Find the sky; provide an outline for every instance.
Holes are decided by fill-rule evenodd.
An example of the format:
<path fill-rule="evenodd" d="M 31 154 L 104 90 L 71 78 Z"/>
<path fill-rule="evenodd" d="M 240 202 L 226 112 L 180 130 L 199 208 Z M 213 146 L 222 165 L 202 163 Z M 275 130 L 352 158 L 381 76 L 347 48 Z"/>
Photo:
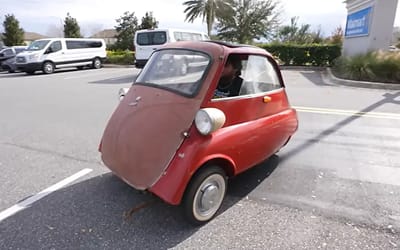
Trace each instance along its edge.
<path fill-rule="evenodd" d="M 182 28 L 202 31 L 206 32 L 206 26 L 200 18 L 193 23 L 185 22 L 184 6 L 182 4 L 185 0 L 114 0 L 110 1 L 102 0 L 30 0 L 0 0 L 0 22 L 3 23 L 5 14 L 14 14 L 19 21 L 22 28 L 26 31 L 54 36 L 62 31 L 63 21 L 68 13 L 77 20 L 81 28 L 81 33 L 85 36 L 89 36 L 104 29 L 114 28 L 116 24 L 116 19 L 122 16 L 125 11 L 134 12 L 140 21 L 146 12 L 152 11 L 154 16 L 159 22 L 159 28 Z M 311 24 L 313 30 L 320 28 L 325 36 L 329 36 L 337 26 L 345 27 L 347 12 L 343 0 L 279 0 L 282 8 L 281 17 L 283 24 L 289 24 L 291 16 L 299 16 L 298 24 Z M 395 26 L 400 26 L 400 8 L 398 8 L 398 14 L 395 20 Z M 0 31 L 4 31 L 1 24 Z"/>

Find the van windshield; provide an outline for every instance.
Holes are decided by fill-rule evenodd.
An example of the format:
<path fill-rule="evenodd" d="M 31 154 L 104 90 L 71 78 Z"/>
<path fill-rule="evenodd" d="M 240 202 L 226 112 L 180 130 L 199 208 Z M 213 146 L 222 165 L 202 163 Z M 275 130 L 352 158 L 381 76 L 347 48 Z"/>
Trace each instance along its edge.
<path fill-rule="evenodd" d="M 39 41 L 35 41 L 31 43 L 27 49 L 29 51 L 36 51 L 44 49 L 46 46 L 50 41 L 51 40 L 37 40 Z"/>
<path fill-rule="evenodd" d="M 180 49 L 165 49 L 153 53 L 148 62 L 135 82 L 141 85 L 147 85 L 161 88 L 181 94 L 185 96 L 194 96 L 200 87 L 205 76 L 209 65 L 211 61 L 210 57 L 206 54 L 199 52 Z"/>

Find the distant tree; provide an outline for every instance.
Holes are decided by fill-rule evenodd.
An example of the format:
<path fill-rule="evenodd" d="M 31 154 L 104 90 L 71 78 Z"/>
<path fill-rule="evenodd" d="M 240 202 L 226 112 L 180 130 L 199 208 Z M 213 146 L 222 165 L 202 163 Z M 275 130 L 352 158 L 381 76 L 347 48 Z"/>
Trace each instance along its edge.
<path fill-rule="evenodd" d="M 215 22 L 223 16 L 227 16 L 232 13 L 232 6 L 234 0 L 188 0 L 183 3 L 186 7 L 184 11 L 186 15 L 185 21 L 193 22 L 196 19 L 200 17 L 206 22 L 208 35 L 211 36 L 211 31 Z"/>
<path fill-rule="evenodd" d="M 159 22 L 153 17 L 153 13 L 151 12 L 146 12 L 144 17 L 142 17 L 141 23 L 139 27 L 139 29 L 151 29 L 158 28 L 158 24 Z"/>
<path fill-rule="evenodd" d="M 328 42 L 332 43 L 333 44 L 337 44 L 341 45 L 343 42 L 344 36 L 344 32 L 341 26 L 339 26 L 332 32 L 331 37 L 328 38 Z"/>
<path fill-rule="evenodd" d="M 317 27 L 319 28 L 317 30 L 310 33 L 310 42 L 315 44 L 319 44 L 324 43 L 324 39 L 325 39 L 322 32 L 321 27 Z"/>
<path fill-rule="evenodd" d="M 299 44 L 312 43 L 314 39 L 313 40 L 313 35 L 311 31 L 311 25 L 309 24 L 302 24 L 300 27 L 298 24 L 298 17 L 293 17 L 292 16 L 290 25 L 286 25 L 281 27 L 278 32 L 278 39 L 280 42 L 287 43 L 294 43 Z M 314 38 L 319 39 L 321 35 L 320 29 L 315 35 L 314 33 Z"/>
<path fill-rule="evenodd" d="M 79 38 L 83 36 L 81 36 L 80 27 L 76 19 L 72 17 L 71 17 L 69 13 L 67 13 L 67 16 L 64 21 L 64 37 L 67 38 Z"/>
<path fill-rule="evenodd" d="M 260 40 L 261 38 L 270 39 L 274 33 L 279 23 L 279 6 L 277 1 L 271 0 L 234 0 L 232 6 L 233 12 L 222 15 L 217 26 L 218 35 L 221 39 L 241 43 L 252 43 L 254 39 Z"/>
<path fill-rule="evenodd" d="M 135 31 L 139 29 L 138 22 L 138 20 L 133 11 L 131 14 L 129 11 L 126 11 L 120 18 L 116 19 L 117 24 L 118 23 L 115 27 L 117 34 L 116 39 L 117 37 L 117 43 L 116 41 L 115 47 L 122 50 L 128 50 L 126 49 L 133 50 L 134 48 L 133 41 L 134 39 L 134 35 Z"/>
<path fill-rule="evenodd" d="M 2 33 L 3 39 L 3 41 L 6 46 L 23 45 L 24 43 L 24 31 L 23 29 L 19 27 L 19 22 L 15 17 L 13 14 L 7 14 L 3 23 L 4 31 L 4 33 Z"/>

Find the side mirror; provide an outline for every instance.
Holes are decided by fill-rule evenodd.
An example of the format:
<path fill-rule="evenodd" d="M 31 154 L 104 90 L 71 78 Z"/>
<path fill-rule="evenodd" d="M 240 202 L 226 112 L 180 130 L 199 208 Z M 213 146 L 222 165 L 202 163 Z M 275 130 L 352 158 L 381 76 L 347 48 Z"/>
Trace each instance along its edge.
<path fill-rule="evenodd" d="M 122 100 L 125 96 L 129 90 L 129 88 L 121 88 L 118 93 L 118 94 L 119 101 L 123 101 Z"/>

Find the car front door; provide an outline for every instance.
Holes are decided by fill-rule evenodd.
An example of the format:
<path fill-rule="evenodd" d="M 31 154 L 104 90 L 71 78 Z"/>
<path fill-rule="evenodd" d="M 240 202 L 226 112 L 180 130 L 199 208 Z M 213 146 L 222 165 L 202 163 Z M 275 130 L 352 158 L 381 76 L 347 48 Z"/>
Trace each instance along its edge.
<path fill-rule="evenodd" d="M 55 40 L 57 41 L 53 41 L 47 48 L 45 52 L 45 60 L 43 61 L 47 60 L 51 61 L 57 66 L 62 65 L 62 64 L 65 60 L 64 56 L 65 56 L 63 51 L 62 48 L 62 44 L 60 40 Z"/>
<path fill-rule="evenodd" d="M 226 117 L 226 123 L 220 132 L 229 131 L 232 135 L 229 142 L 231 155 L 230 156 L 235 162 L 239 171 L 242 171 L 261 162 L 273 154 L 284 144 L 287 139 L 288 124 L 286 112 L 290 112 L 290 109 L 284 87 L 279 74 L 273 62 L 269 57 L 260 55 L 247 55 L 242 62 L 243 67 L 240 76 L 243 80 L 239 96 L 233 97 L 213 99 L 208 106 L 217 108 L 223 111 Z M 294 126 L 297 121 L 292 121 Z"/>

